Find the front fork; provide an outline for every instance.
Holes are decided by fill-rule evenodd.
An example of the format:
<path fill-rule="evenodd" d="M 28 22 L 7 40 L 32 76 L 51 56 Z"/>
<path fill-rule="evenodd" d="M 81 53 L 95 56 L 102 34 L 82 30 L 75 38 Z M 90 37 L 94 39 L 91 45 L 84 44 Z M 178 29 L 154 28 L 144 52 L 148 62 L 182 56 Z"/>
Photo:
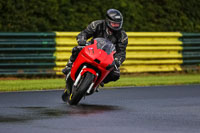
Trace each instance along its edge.
<path fill-rule="evenodd" d="M 73 86 L 74 86 L 72 90 L 72 93 L 76 87 L 77 89 L 77 86 L 79 82 L 81 79 L 81 77 L 86 73 L 84 72 L 89 72 L 95 75 L 95 76 L 94 80 L 90 86 L 87 91 L 88 94 L 90 94 L 95 83 L 97 79 L 98 75 L 99 74 L 95 72 L 97 71 L 92 70 L 94 69 L 88 68 L 85 66 L 83 66 L 83 67 L 76 79 Z"/>
<path fill-rule="evenodd" d="M 97 72 L 96 75 L 95 79 L 91 85 L 90 86 L 88 90 L 87 91 L 88 94 L 90 94 L 93 87 L 97 78 L 99 74 Z"/>
<path fill-rule="evenodd" d="M 83 67 L 76 79 L 74 83 L 75 88 L 76 87 L 81 78 L 82 75 L 81 74 L 85 67 L 86 69 L 86 66 L 85 66 L 83 66 Z"/>

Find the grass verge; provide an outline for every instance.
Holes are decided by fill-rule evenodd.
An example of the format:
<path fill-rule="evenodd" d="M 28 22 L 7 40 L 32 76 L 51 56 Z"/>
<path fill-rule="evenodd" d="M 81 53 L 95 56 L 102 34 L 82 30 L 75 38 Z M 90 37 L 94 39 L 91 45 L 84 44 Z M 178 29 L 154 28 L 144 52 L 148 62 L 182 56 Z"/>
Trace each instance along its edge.
<path fill-rule="evenodd" d="M 111 83 L 105 85 L 105 87 L 109 87 L 126 86 L 145 86 L 164 85 L 173 85 L 192 84 L 200 84 L 200 74 L 182 74 L 180 75 L 158 75 L 150 76 L 152 75 L 144 76 L 121 76 L 120 80 L 119 80 L 116 82 L 109 82 Z M 65 87 L 65 83 L 64 78 L 57 78 L 55 79 L 22 79 L 12 80 L 10 79 L 0 80 L 0 90 L 1 92 L 10 91 L 37 90 L 41 90 L 58 89 L 62 89 Z"/>

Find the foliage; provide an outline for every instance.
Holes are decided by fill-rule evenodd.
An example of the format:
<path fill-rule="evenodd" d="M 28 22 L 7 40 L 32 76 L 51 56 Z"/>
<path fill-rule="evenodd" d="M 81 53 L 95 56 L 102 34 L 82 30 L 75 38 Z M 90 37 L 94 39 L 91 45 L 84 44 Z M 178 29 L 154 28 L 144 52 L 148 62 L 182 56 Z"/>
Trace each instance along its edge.
<path fill-rule="evenodd" d="M 126 31 L 169 31 L 192 32 L 200 32 L 200 9 L 199 11 L 200 3 L 198 0 L 191 0 L 187 1 L 183 0 L 116 0 L 100 0 L 102 1 L 94 0 L 30 0 L 0 0 L 0 31 L 7 32 L 24 32 L 33 31 L 38 32 L 61 31 L 79 31 L 84 29 L 91 21 L 99 19 L 104 19 L 107 9 L 111 8 L 115 8 L 121 11 L 124 16 L 124 27 Z"/>

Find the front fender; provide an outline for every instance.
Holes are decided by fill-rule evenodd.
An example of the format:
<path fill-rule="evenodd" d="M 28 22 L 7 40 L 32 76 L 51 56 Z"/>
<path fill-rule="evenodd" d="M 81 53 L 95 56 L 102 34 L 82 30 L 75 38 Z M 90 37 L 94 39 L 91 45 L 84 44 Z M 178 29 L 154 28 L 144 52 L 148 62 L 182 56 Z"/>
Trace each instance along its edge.
<path fill-rule="evenodd" d="M 91 68 L 83 68 L 82 73 L 81 71 L 81 76 L 82 76 L 87 72 L 88 72 L 92 73 L 95 77 L 95 82 L 97 78 L 97 74 L 96 71 Z"/>

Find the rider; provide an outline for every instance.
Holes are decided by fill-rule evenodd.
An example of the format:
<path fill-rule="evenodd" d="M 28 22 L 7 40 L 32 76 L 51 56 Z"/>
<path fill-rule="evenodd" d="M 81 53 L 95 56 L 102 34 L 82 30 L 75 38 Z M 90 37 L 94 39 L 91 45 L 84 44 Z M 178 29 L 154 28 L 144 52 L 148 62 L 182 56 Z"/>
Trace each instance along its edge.
<path fill-rule="evenodd" d="M 74 47 L 72 50 L 72 54 L 66 66 L 62 71 L 66 76 L 71 69 L 72 65 L 81 49 L 81 46 L 85 46 L 88 39 L 92 37 L 93 38 L 101 37 L 106 38 L 112 42 L 115 46 L 116 48 L 116 52 L 114 56 L 116 66 L 118 67 L 116 68 L 110 72 L 108 76 L 106 77 L 101 85 L 102 87 L 103 85 L 103 83 L 108 83 L 110 81 L 114 81 L 118 80 L 120 76 L 120 72 L 118 68 L 120 67 L 120 66 L 124 61 L 126 57 L 126 49 L 128 42 L 128 37 L 125 32 L 122 28 L 123 22 L 123 17 L 120 11 L 119 11 L 115 9 L 108 9 L 106 15 L 106 19 L 104 20 L 97 20 L 88 25 L 88 27 L 79 34 L 78 33 L 77 40 L 79 46 Z"/>

